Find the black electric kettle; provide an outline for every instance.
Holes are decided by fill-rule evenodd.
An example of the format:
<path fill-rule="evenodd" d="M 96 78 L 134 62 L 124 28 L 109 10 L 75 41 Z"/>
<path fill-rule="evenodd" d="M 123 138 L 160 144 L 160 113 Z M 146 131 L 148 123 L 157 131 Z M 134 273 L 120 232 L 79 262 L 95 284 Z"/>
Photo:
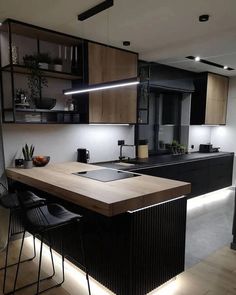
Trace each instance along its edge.
<path fill-rule="evenodd" d="M 77 148 L 77 162 L 88 163 L 90 158 L 90 154 L 88 150 L 83 148 L 79 148 L 78 150 Z"/>

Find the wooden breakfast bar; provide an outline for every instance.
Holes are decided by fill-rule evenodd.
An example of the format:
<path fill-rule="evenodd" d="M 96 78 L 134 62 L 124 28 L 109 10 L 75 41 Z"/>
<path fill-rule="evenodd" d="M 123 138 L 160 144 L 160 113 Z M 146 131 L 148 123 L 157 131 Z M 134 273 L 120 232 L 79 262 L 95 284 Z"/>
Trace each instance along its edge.
<path fill-rule="evenodd" d="M 92 171 L 102 172 L 103 167 L 75 162 L 70 162 L 59 164 L 52 164 L 42 168 L 23 169 L 15 168 L 7 168 L 7 177 L 20 187 L 29 188 L 46 197 L 51 201 L 61 203 L 69 209 L 84 215 L 84 228 L 86 256 L 90 275 L 116 294 L 123 295 L 144 295 L 178 274 L 184 270 L 186 219 L 186 196 L 190 191 L 190 184 L 182 182 L 144 175 L 140 175 L 111 181 L 100 181 L 84 177 L 83 172 Z M 65 251 L 68 258 L 76 264 L 84 264 L 80 259 L 80 242 L 76 234 L 76 228 L 65 229 L 66 240 Z M 73 174 L 78 172 L 83 174 Z"/>

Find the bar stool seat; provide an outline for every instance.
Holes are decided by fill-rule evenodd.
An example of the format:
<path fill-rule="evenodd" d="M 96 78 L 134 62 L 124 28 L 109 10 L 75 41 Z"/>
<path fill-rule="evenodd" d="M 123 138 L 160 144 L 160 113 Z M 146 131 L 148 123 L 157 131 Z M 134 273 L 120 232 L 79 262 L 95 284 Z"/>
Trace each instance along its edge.
<path fill-rule="evenodd" d="M 33 230 L 35 233 L 42 232 L 46 230 L 50 230 L 52 228 L 66 225 L 66 223 L 70 223 L 74 221 L 79 221 L 82 217 L 81 215 L 70 212 L 60 205 L 56 204 L 49 204 L 45 206 L 40 206 L 40 207 L 27 210 L 26 214 L 27 222 L 27 226 L 29 230 Z"/>

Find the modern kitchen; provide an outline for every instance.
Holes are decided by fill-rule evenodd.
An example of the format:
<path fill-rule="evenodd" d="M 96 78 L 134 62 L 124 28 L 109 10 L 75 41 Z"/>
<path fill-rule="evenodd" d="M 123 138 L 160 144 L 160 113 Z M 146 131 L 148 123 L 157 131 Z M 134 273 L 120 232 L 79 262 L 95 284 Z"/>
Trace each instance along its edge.
<path fill-rule="evenodd" d="M 0 147 L 0 294 L 113 295 L 178 295 L 182 294 L 211 295 L 236 294 L 236 199 L 235 195 L 236 109 L 236 75 L 235 0 L 188 1 L 136 0 L 42 1 L 21 0 L 21 6 L 14 0 L 0 4 L 0 88 L 1 110 Z"/>

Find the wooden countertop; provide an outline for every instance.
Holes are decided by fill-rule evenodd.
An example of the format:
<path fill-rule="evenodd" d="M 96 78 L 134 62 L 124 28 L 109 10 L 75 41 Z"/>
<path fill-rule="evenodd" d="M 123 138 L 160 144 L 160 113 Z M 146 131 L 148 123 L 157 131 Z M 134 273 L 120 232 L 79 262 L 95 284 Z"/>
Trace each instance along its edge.
<path fill-rule="evenodd" d="M 6 168 L 7 176 L 12 179 L 28 185 L 78 205 L 107 216 L 112 216 L 129 211 L 138 209 L 170 200 L 189 193 L 192 186 L 188 183 L 150 176 L 145 175 L 108 182 L 102 182 L 71 174 L 77 172 L 104 169 L 104 167 L 76 162 L 66 162 L 68 163 L 50 164 L 44 167 L 28 169 L 16 168 Z"/>

